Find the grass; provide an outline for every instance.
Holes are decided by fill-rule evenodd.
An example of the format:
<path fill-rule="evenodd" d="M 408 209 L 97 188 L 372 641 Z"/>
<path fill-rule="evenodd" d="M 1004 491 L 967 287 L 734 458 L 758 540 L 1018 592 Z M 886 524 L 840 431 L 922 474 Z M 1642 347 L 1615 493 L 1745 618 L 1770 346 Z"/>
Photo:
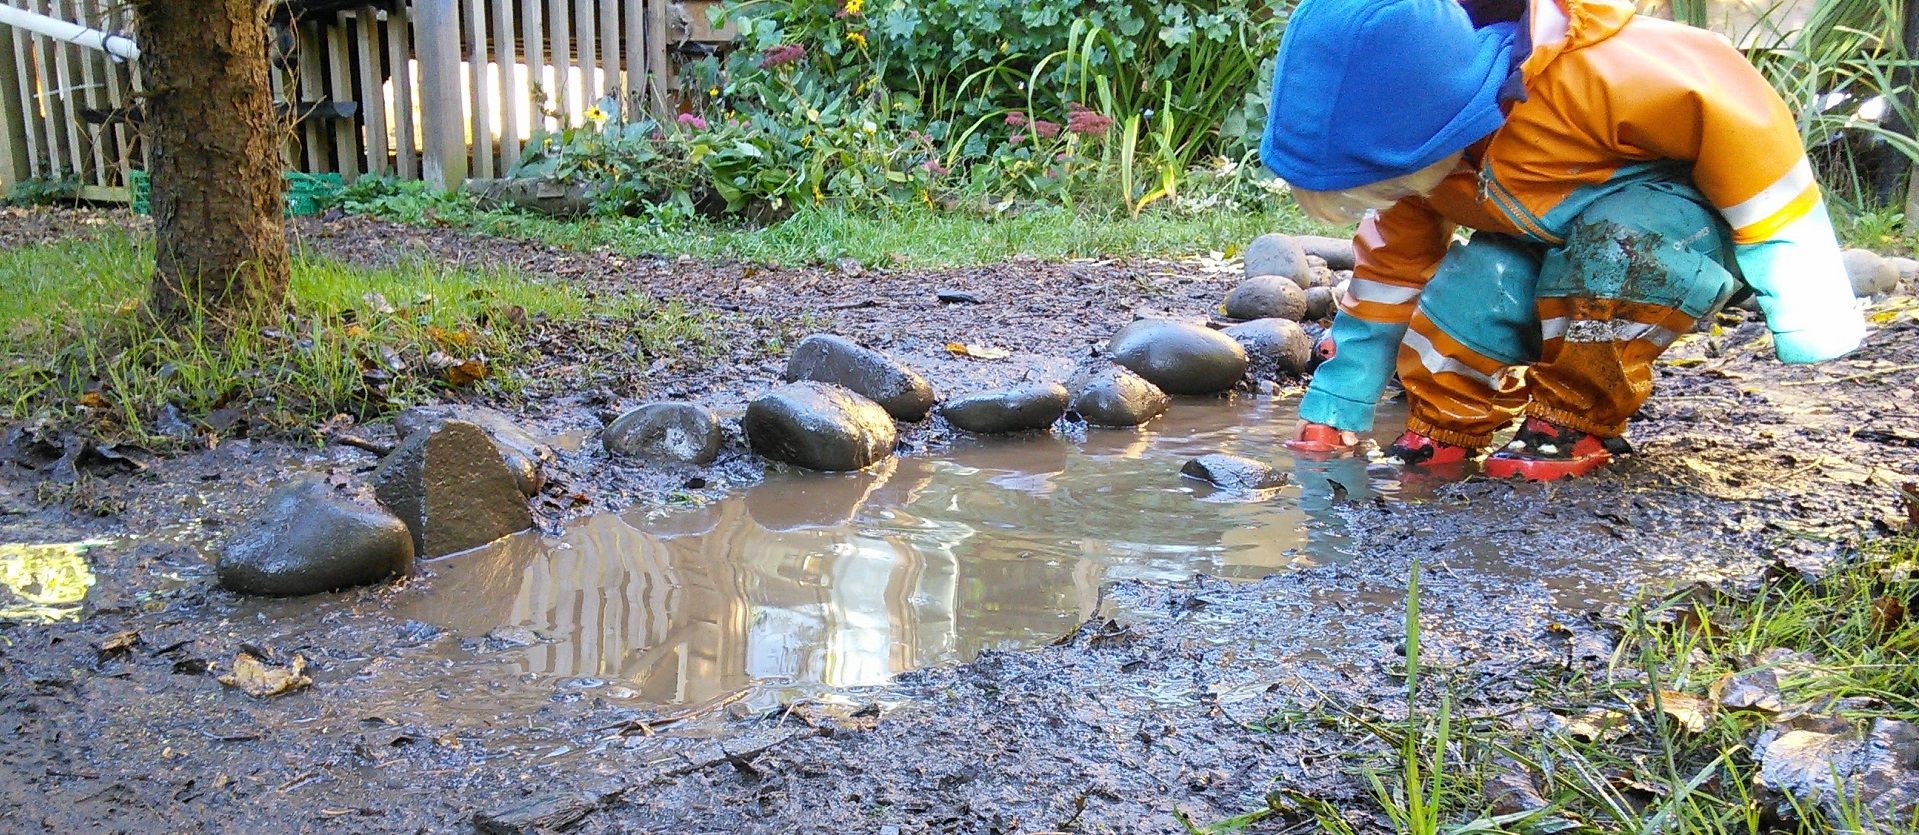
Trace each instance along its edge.
<path fill-rule="evenodd" d="M 153 260 L 147 241 L 121 230 L 106 230 L 95 236 L 0 252 L 0 416 L 13 421 L 45 416 L 155 440 L 150 431 L 170 418 L 175 432 L 216 433 L 236 415 L 285 430 L 313 426 L 344 414 L 355 420 L 370 420 L 406 405 L 445 395 L 511 401 L 534 379 L 527 372 L 556 334 L 581 354 L 640 364 L 665 356 L 711 354 L 720 345 L 711 316 L 635 295 L 604 300 L 505 271 L 477 272 L 420 264 L 362 270 L 313 256 L 296 258 L 286 314 L 225 331 L 223 340 L 203 322 L 170 332 L 153 326 L 140 310 Z"/>
<path fill-rule="evenodd" d="M 1813 580 L 1782 572 L 1749 597 L 1691 589 L 1636 606 L 1620 624 L 1610 664 L 1574 669 L 1538 680 L 1528 709 L 1558 715 L 1557 730 L 1519 730 L 1495 717 L 1456 717 L 1446 689 L 1421 685 L 1417 582 L 1409 585 L 1406 679 L 1410 709 L 1404 719 L 1370 718 L 1338 706 L 1307 713 L 1291 712 L 1248 727 L 1258 731 L 1310 723 L 1372 738 L 1389 754 L 1354 755 L 1354 772 L 1369 790 L 1373 805 L 1363 811 L 1295 793 L 1254 814 L 1303 820 L 1325 832 L 1354 833 L 1354 818 L 1373 818 L 1382 830 L 1421 835 L 1480 833 L 1680 833 L 1684 835 L 1845 832 L 1919 833 L 1919 808 L 1887 820 L 1873 819 L 1866 799 L 1840 791 L 1812 800 L 1763 796 L 1754 784 L 1760 765 L 1753 746 L 1762 731 L 1790 716 L 1829 717 L 1863 730 L 1879 718 L 1919 723 L 1919 534 L 1869 543 L 1830 575 Z M 1497 802 L 1492 798 L 1516 785 L 1526 786 L 1524 802 Z M 1755 682 L 1771 702 L 1741 698 L 1739 690 Z M 1244 815 L 1215 830 L 1187 825 L 1191 831 L 1239 831 Z"/>
<path fill-rule="evenodd" d="M 762 226 L 665 213 L 651 217 L 590 217 L 565 221 L 517 211 L 481 209 L 461 195 L 433 195 L 423 184 L 391 183 L 348 194 L 344 206 L 350 212 L 413 224 L 446 224 L 494 235 L 536 240 L 572 249 L 607 249 L 629 255 L 686 256 L 785 265 L 831 263 L 849 257 L 867 266 L 930 268 L 980 265 L 1024 258 L 1059 260 L 1078 258 L 1176 257 L 1236 252 L 1261 233 L 1284 231 L 1340 234 L 1340 230 L 1307 219 L 1287 197 L 1275 196 L 1247 209 L 1245 202 L 1196 197 L 1127 221 L 1115 206 L 1069 208 L 1048 204 L 948 209 L 913 203 L 866 210 L 833 205 L 802 207 L 783 220 Z"/>

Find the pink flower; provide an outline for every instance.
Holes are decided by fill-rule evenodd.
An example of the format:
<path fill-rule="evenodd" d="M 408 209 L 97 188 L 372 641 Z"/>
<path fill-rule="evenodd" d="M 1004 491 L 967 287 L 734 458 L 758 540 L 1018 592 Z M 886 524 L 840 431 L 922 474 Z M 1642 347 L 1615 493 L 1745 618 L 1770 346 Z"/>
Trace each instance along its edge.
<path fill-rule="evenodd" d="M 1015 111 L 1007 114 L 1005 118 L 1005 124 L 1016 128 L 1025 126 L 1028 122 L 1028 118 L 1024 113 Z"/>
<path fill-rule="evenodd" d="M 921 164 L 920 168 L 930 174 L 937 176 L 949 173 L 948 169 L 936 160 L 929 159 Z"/>
<path fill-rule="evenodd" d="M 1023 143 L 1025 139 L 1024 134 L 1014 133 L 1007 140 L 1009 145 L 1017 146 Z"/>
<path fill-rule="evenodd" d="M 689 127 L 695 130 L 706 130 L 709 126 L 708 122 L 702 117 L 692 113 L 681 113 L 677 120 L 680 125 Z"/>
<path fill-rule="evenodd" d="M 1073 133 L 1085 136 L 1095 136 L 1104 134 L 1113 126 L 1114 120 L 1110 117 L 1085 108 L 1070 113 L 1066 129 Z"/>
<path fill-rule="evenodd" d="M 1059 124 L 1044 120 L 1033 120 L 1032 126 L 1035 133 L 1044 138 L 1050 138 L 1058 135 L 1061 126 Z"/>

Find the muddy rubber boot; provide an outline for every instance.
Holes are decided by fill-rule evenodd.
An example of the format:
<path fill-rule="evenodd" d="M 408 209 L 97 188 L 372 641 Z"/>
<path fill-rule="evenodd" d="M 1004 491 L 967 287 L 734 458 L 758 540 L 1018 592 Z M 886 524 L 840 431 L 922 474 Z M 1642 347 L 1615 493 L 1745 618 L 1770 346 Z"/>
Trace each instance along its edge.
<path fill-rule="evenodd" d="M 1414 431 L 1407 431 L 1381 452 L 1380 462 L 1406 467 L 1444 468 L 1463 467 L 1474 456 L 1475 450 L 1464 446 L 1438 441 Z"/>
<path fill-rule="evenodd" d="M 1546 481 L 1585 475 L 1605 466 L 1617 455 L 1621 457 L 1630 454 L 1631 446 L 1622 438 L 1604 438 L 1553 424 L 1535 417 L 1528 417 L 1509 445 L 1485 459 L 1483 470 L 1487 476 L 1504 479 L 1517 476 L 1529 481 Z"/>
<path fill-rule="evenodd" d="M 1340 430 L 1324 424 L 1308 423 L 1299 438 L 1285 441 L 1283 445 L 1290 450 L 1310 458 L 1324 458 L 1351 453 L 1354 448 L 1344 442 Z"/>

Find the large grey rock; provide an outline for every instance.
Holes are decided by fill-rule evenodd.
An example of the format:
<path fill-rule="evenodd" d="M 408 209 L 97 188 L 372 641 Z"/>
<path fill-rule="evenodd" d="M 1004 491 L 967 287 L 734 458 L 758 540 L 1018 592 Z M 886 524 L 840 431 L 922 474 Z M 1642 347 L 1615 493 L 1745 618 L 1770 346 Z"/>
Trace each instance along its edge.
<path fill-rule="evenodd" d="M 1870 250 L 1860 249 L 1847 249 L 1841 255 L 1856 298 L 1866 298 L 1891 293 L 1899 284 L 1900 277 L 1898 267 Z"/>
<path fill-rule="evenodd" d="M 1253 376 L 1263 379 L 1282 380 L 1300 376 L 1306 372 L 1312 357 L 1313 340 L 1299 323 L 1280 319 L 1260 319 L 1226 328 L 1222 333 L 1238 342 L 1248 355 Z"/>
<path fill-rule="evenodd" d="M 523 494 L 530 497 L 538 494 L 544 485 L 544 468 L 554 461 L 555 454 L 550 446 L 539 441 L 523 429 L 510 417 L 496 410 L 468 405 L 437 405 L 408 408 L 394 419 L 395 432 L 402 442 L 420 430 L 435 428 L 449 420 L 459 420 L 474 424 L 484 431 L 514 475 L 516 483 Z"/>
<path fill-rule="evenodd" d="M 1893 257 L 1885 260 L 1895 268 L 1899 275 L 1899 287 L 1896 292 L 1907 294 L 1919 293 L 1919 260 L 1902 257 Z"/>
<path fill-rule="evenodd" d="M 1260 236 L 1248 245 L 1243 257 L 1246 277 L 1277 275 L 1292 279 L 1304 287 L 1309 281 L 1310 269 L 1305 252 L 1297 241 L 1287 235 L 1272 233 Z"/>
<path fill-rule="evenodd" d="M 1355 264 L 1355 250 L 1352 238 L 1338 238 L 1323 236 L 1301 235 L 1292 237 L 1306 255 L 1322 258 L 1331 270 L 1337 271 L 1354 269 Z"/>
<path fill-rule="evenodd" d="M 1312 320 L 1317 321 L 1331 318 L 1334 314 L 1337 304 L 1337 297 L 1333 288 L 1329 286 L 1311 288 L 1305 291 L 1305 299 L 1306 303 L 1305 314 L 1301 321 Z"/>
<path fill-rule="evenodd" d="M 1115 335 L 1105 348 L 1112 361 L 1129 369 L 1168 394 L 1195 395 L 1213 394 L 1229 390 L 1245 378 L 1248 367 L 1247 352 L 1232 338 L 1202 326 L 1168 320 L 1144 319 L 1129 324 Z"/>
<path fill-rule="evenodd" d="M 318 479 L 304 478 L 279 488 L 268 498 L 265 506 L 238 531 L 216 559 L 216 570 L 221 586 L 240 593 L 279 596 L 306 595 L 374 583 L 408 570 L 415 556 L 415 543 L 403 521 L 379 506 L 365 490 L 341 491 Z"/>
<path fill-rule="evenodd" d="M 562 182 L 553 179 L 519 177 L 494 179 L 470 179 L 465 182 L 466 191 L 483 206 L 489 208 L 511 207 L 556 217 L 576 217 L 591 213 L 607 189 L 606 183 Z"/>
<path fill-rule="evenodd" d="M 1250 320 L 1266 318 L 1279 318 L 1297 321 L 1305 318 L 1309 306 L 1305 290 L 1291 279 L 1276 275 L 1262 275 L 1247 279 L 1229 292 L 1224 303 L 1225 314 L 1232 319 Z"/>
<path fill-rule="evenodd" d="M 1048 429 L 1064 414 L 1069 404 L 1070 395 L 1064 386 L 1054 383 L 1021 386 L 977 393 L 947 401 L 941 408 L 943 416 L 955 426 L 963 430 L 979 434 L 997 434 Z"/>
<path fill-rule="evenodd" d="M 841 386 L 877 403 L 896 419 L 911 422 L 923 420 L 936 401 L 935 392 L 923 377 L 883 353 L 864 347 L 842 337 L 816 333 L 803 339 L 796 347 L 786 366 L 785 379 L 790 382 L 807 380 Z"/>
<path fill-rule="evenodd" d="M 810 469 L 826 471 L 852 471 L 862 469 L 890 456 L 897 441 L 897 430 L 890 415 L 876 403 L 848 389 L 814 381 L 803 381 L 783 386 L 751 402 L 741 423 L 754 452 L 765 458 Z"/>
<path fill-rule="evenodd" d="M 603 433 L 602 442 L 610 454 L 704 465 L 716 459 L 722 436 L 719 422 L 711 411 L 695 404 L 662 402 L 643 405 L 619 417 Z"/>
<path fill-rule="evenodd" d="M 1287 483 L 1287 476 L 1266 463 L 1245 457 L 1226 454 L 1208 454 L 1192 460 L 1182 467 L 1181 476 L 1202 480 L 1223 490 L 1247 492 L 1280 488 Z"/>
<path fill-rule="evenodd" d="M 371 480 L 380 502 L 404 522 L 412 535 L 416 552 L 425 559 L 468 550 L 530 527 L 533 520 L 517 478 L 498 454 L 488 433 L 472 422 L 448 419 L 435 427 L 415 432 L 377 468 Z"/>
<path fill-rule="evenodd" d="M 1170 397 L 1155 385 L 1124 367 L 1108 366 L 1099 369 L 1079 372 L 1067 385 L 1073 394 L 1070 408 L 1092 425 L 1122 427 L 1137 426 L 1163 413 L 1170 404 Z"/>

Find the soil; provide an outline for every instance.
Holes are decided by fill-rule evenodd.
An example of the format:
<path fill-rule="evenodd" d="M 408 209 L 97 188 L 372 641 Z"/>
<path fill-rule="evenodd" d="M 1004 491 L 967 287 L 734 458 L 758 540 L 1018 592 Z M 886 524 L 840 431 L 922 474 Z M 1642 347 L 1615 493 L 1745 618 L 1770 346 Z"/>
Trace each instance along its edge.
<path fill-rule="evenodd" d="M 639 709 L 599 694 L 589 681 L 483 676 L 447 657 L 520 652 L 511 633 L 453 645 L 434 629 L 395 617 L 393 602 L 419 579 L 297 602 L 246 600 L 215 588 L 206 558 L 276 483 L 301 470 L 362 479 L 377 459 L 358 448 L 248 439 L 66 482 L 0 463 L 0 542 L 100 542 L 89 554 L 99 580 L 79 621 L 0 628 L 0 828 L 7 831 L 644 832 L 1165 832 L 1263 807 L 1271 790 L 1295 790 L 1364 810 L 1351 755 L 1375 746 L 1348 728 L 1298 718 L 1327 703 L 1389 716 L 1404 713 L 1400 649 L 1406 576 L 1421 557 L 1428 653 L 1474 714 L 1508 714 L 1526 705 L 1533 676 L 1597 662 L 1607 617 L 1639 592 L 1695 582 L 1747 587 L 1769 570 L 1819 571 L 1856 535 L 1877 536 L 1905 523 L 1895 485 L 1919 478 L 1919 327 L 1909 320 L 1875 332 L 1855 357 L 1816 368 L 1778 365 L 1758 322 L 1735 322 L 1674 349 L 1631 433 L 1640 454 L 1597 477 L 1545 487 L 1471 479 L 1418 490 L 1423 499 L 1340 502 L 1350 557 L 1249 582 L 1115 583 L 1101 615 L 1051 645 L 903 675 L 889 686 L 770 706 L 720 701 L 688 708 Z M 803 331 L 831 330 L 896 355 L 950 394 L 1018 381 L 1060 379 L 1111 332 L 1141 313 L 1205 319 L 1239 276 L 1178 262 L 1009 263 L 941 272 L 702 264 L 567 250 L 446 230 L 338 218 L 303 222 L 297 232 L 307 249 L 359 264 L 419 259 L 522 271 L 606 293 L 643 292 L 714 311 L 728 331 L 727 355 L 683 364 L 608 364 L 585 386 L 560 362 L 518 412 L 528 427 L 572 439 L 539 506 L 545 525 L 678 493 L 722 495 L 761 476 L 734 436 L 713 468 L 646 468 L 608 461 L 589 436 L 623 406 L 655 398 L 694 399 L 732 416 L 781 371 L 772 347 Z M 217 682 L 243 651 L 283 662 L 301 655 L 313 684 L 291 694 L 259 700 Z M 131 221 L 122 215 L 38 211 L 0 213 L 0 241 L 10 247 Z M 936 455 L 948 436 L 937 420 L 907 433 L 909 455 Z M 947 343 L 1008 349 L 1005 360 L 958 357 Z M 941 304 L 939 291 L 971 292 L 981 304 Z M 1385 823 L 1353 812 L 1362 830 Z"/>

